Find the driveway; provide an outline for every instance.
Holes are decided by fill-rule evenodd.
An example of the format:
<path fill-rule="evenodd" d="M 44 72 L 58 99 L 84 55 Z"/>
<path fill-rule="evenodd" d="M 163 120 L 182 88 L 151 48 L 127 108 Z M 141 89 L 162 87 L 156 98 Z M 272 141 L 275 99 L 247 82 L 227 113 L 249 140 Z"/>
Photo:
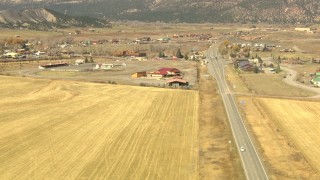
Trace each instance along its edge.
<path fill-rule="evenodd" d="M 281 69 L 287 72 L 287 74 L 286 78 L 283 79 L 284 82 L 292 86 L 297 87 L 301 89 L 307 90 L 310 91 L 317 93 L 318 94 L 312 97 L 313 98 L 320 98 L 320 88 L 318 88 L 299 83 L 296 79 L 298 73 L 294 70 L 289 67 L 283 66 L 281 66 Z"/>

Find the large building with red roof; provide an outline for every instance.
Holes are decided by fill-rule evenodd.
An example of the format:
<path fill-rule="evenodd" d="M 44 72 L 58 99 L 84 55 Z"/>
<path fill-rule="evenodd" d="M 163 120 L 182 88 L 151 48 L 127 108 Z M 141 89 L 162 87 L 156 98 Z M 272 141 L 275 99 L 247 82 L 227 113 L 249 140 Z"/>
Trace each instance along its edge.
<path fill-rule="evenodd" d="M 179 70 L 175 68 L 162 68 L 156 71 L 150 72 L 147 73 L 147 77 L 151 77 L 160 78 L 167 77 L 180 76 L 181 73 L 180 70 Z"/>

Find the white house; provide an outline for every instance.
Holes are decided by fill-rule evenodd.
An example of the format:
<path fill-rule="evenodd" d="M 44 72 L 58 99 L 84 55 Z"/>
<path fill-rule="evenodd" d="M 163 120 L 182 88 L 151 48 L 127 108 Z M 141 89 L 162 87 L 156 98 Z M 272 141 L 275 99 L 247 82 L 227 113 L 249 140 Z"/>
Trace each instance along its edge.
<path fill-rule="evenodd" d="M 255 64 L 258 64 L 259 63 L 259 59 L 257 58 L 253 59 L 249 59 L 249 61 Z"/>
<path fill-rule="evenodd" d="M 313 33 L 310 28 L 295 28 L 295 31 L 306 32 Z"/>
<path fill-rule="evenodd" d="M 4 57 L 11 58 L 17 58 L 19 54 L 14 52 L 9 52 L 7 53 L 6 54 L 5 52 Z"/>
<path fill-rule="evenodd" d="M 112 64 L 96 64 L 96 67 L 93 69 L 99 70 L 97 69 L 106 70 L 110 70 L 115 66 Z"/>
<path fill-rule="evenodd" d="M 34 54 L 37 56 L 45 55 L 45 52 L 39 51 Z"/>
<path fill-rule="evenodd" d="M 78 65 L 86 63 L 85 62 L 85 60 L 81 59 L 76 59 L 75 61 L 75 65 Z"/>

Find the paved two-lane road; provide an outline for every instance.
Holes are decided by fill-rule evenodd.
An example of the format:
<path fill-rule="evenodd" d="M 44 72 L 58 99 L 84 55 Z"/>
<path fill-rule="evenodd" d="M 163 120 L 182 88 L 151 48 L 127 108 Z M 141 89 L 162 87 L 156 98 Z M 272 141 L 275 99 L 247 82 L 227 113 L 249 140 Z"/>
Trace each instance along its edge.
<path fill-rule="evenodd" d="M 237 107 L 235 103 L 234 98 L 228 87 L 227 83 L 225 79 L 224 69 L 224 65 L 223 61 L 218 53 L 217 49 L 217 45 L 210 47 L 207 51 L 207 64 L 209 72 L 212 75 L 216 78 L 219 88 L 230 123 L 234 138 L 239 151 L 245 173 L 248 180 L 267 180 L 268 177 L 261 161 L 256 151 L 241 117 Z M 240 151 L 240 147 L 244 147 L 246 151 Z"/>

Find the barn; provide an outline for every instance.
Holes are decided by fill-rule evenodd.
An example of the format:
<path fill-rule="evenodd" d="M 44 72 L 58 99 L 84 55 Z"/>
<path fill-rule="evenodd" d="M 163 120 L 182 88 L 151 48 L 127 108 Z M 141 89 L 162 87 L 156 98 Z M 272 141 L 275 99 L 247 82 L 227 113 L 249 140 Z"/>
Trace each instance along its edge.
<path fill-rule="evenodd" d="M 146 71 L 142 71 L 144 72 L 138 72 L 131 74 L 131 77 L 134 78 L 146 77 L 147 74 Z"/>
<path fill-rule="evenodd" d="M 184 86 L 188 86 L 189 84 L 186 80 L 182 79 L 170 79 L 166 81 L 166 84 L 171 87 L 177 87 Z"/>
<path fill-rule="evenodd" d="M 147 73 L 147 77 L 152 78 L 162 78 L 173 77 L 180 76 L 181 73 L 180 70 L 179 70 L 175 68 L 162 68 L 156 71 L 149 72 Z"/>
<path fill-rule="evenodd" d="M 179 70 L 175 68 L 162 68 L 157 71 L 158 73 L 163 75 L 167 77 L 168 76 L 180 76 L 181 73 L 180 70 Z"/>

